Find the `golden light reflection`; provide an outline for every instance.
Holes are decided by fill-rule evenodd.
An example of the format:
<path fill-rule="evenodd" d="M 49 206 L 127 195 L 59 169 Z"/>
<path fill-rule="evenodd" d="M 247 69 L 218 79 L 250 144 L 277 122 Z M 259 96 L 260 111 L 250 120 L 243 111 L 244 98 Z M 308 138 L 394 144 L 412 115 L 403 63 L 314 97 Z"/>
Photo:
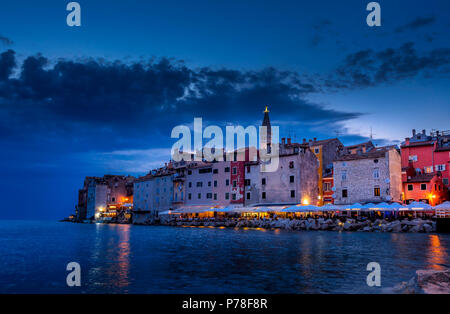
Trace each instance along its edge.
<path fill-rule="evenodd" d="M 431 235 L 429 236 L 430 242 L 428 253 L 428 261 L 432 268 L 437 270 L 441 270 L 446 268 L 441 264 L 446 264 L 447 257 L 446 248 L 442 245 L 438 235 Z"/>

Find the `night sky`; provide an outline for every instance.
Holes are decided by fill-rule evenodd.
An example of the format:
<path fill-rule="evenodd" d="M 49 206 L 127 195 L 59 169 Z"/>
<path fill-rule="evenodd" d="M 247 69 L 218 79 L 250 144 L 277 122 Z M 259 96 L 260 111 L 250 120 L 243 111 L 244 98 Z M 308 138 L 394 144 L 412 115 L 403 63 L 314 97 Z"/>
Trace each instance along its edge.
<path fill-rule="evenodd" d="M 345 145 L 367 140 L 372 127 L 374 141 L 380 145 L 390 143 L 397 144 L 410 134 L 412 129 L 450 129 L 450 0 L 411 1 L 399 0 L 380 1 L 382 26 L 370 28 L 366 23 L 368 0 L 264 1 L 249 0 L 79 1 L 82 11 L 82 27 L 67 27 L 66 1 L 15 1 L 2 2 L 0 10 L 0 157 L 0 190 L 3 196 L 0 219 L 59 219 L 73 212 L 77 201 L 77 193 L 86 175 L 120 174 L 143 175 L 153 168 L 163 165 L 170 157 L 170 148 L 176 140 L 170 138 L 171 129 L 179 124 L 192 125 L 194 117 L 202 117 L 205 124 L 260 125 L 264 108 L 268 104 L 273 125 L 279 125 L 282 138 L 290 135 L 297 141 L 314 137 L 321 139 L 339 136 Z"/>

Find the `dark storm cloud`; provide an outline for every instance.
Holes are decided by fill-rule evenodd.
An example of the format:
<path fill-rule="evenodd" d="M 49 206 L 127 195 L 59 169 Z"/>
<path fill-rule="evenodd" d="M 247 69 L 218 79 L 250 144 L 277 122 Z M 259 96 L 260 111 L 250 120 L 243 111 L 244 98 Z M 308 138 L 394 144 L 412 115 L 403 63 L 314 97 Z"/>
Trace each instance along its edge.
<path fill-rule="evenodd" d="M 4 36 L 0 35 L 0 43 L 5 44 L 3 45 L 9 46 L 13 44 L 13 41 L 10 39 Z"/>
<path fill-rule="evenodd" d="M 442 74 L 448 74 L 450 61 L 450 48 L 444 48 L 434 49 L 423 52 L 418 52 L 415 48 L 413 43 L 409 42 L 404 44 L 398 48 L 389 48 L 378 52 L 371 49 L 363 50 L 347 55 L 336 71 L 336 75 L 331 77 L 326 83 L 329 87 L 346 88 L 371 86 L 388 82 L 396 81 L 421 75 L 426 76 L 438 76 Z"/>
<path fill-rule="evenodd" d="M 431 25 L 435 23 L 436 19 L 434 16 L 428 17 L 421 17 L 419 16 L 410 22 L 400 26 L 395 29 L 395 32 L 402 32 L 410 30 L 414 30 L 423 27 Z"/>
<path fill-rule="evenodd" d="M 0 117 L 3 129 L 0 139 L 10 139 L 10 143 L 27 142 L 44 143 L 50 146 L 64 140 L 66 149 L 113 149 L 117 147 L 147 147 L 159 139 L 170 140 L 170 131 L 175 125 L 192 123 L 194 117 L 203 117 L 206 123 L 237 123 L 241 124 L 260 123 L 262 109 L 268 104 L 275 111 L 278 119 L 282 120 L 309 123 L 335 123 L 358 117 L 359 113 L 349 113 L 331 110 L 305 100 L 305 96 L 319 90 L 319 86 L 297 73 L 269 68 L 257 71 L 245 71 L 207 68 L 191 69 L 182 62 L 165 58 L 133 63 L 111 62 L 103 60 L 49 60 L 40 54 L 26 58 L 18 70 L 13 50 L 0 54 Z"/>

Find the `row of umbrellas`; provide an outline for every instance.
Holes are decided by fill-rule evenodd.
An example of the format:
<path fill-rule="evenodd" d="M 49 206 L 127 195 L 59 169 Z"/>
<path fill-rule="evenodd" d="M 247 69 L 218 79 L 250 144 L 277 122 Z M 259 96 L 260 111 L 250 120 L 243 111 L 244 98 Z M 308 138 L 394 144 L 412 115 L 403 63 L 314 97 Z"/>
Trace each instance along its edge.
<path fill-rule="evenodd" d="M 195 213 L 211 212 L 212 211 L 227 213 L 241 213 L 245 212 L 250 213 L 275 212 L 285 212 L 289 213 L 304 212 L 344 211 L 387 211 L 391 212 L 400 211 L 430 211 L 434 209 L 437 210 L 450 210 L 450 202 L 446 202 L 434 207 L 426 203 L 420 202 L 413 202 L 407 205 L 396 203 L 391 203 L 389 204 L 384 202 L 376 204 L 370 203 L 364 205 L 357 203 L 350 205 L 340 205 L 328 204 L 323 206 L 305 205 L 296 205 L 288 207 L 283 207 L 279 206 L 275 207 L 235 207 L 231 205 L 222 208 L 214 207 L 207 208 L 203 207 L 186 208 L 182 208 L 175 210 L 171 210 L 160 213 L 161 214 L 172 214 Z"/>

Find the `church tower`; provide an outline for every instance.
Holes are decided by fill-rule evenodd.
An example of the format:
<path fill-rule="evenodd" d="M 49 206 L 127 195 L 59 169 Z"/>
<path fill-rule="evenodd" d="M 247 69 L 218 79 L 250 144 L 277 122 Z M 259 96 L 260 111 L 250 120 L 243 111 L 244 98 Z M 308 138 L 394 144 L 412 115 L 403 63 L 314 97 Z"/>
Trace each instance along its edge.
<path fill-rule="evenodd" d="M 262 125 L 263 126 L 267 127 L 267 142 L 266 142 L 270 150 L 271 138 L 271 125 L 270 121 L 269 114 L 268 106 L 266 106 L 264 112 L 264 117 Z"/>

